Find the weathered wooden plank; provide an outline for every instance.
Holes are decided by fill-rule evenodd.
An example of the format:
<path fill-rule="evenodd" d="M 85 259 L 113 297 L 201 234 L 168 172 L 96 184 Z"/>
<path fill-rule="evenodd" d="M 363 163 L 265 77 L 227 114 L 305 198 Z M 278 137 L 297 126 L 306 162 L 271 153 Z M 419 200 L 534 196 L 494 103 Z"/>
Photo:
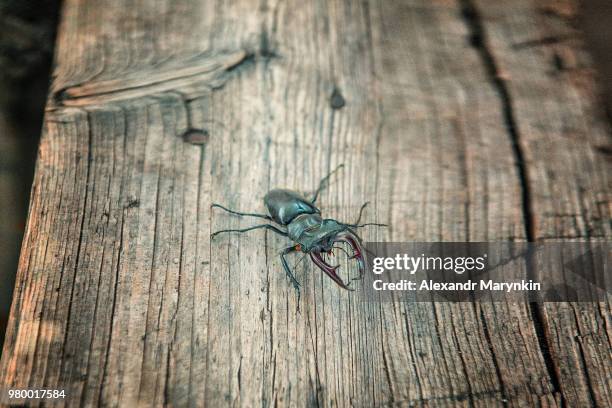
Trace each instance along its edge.
<path fill-rule="evenodd" d="M 563 111 L 535 109 L 543 105 L 592 107 L 595 101 L 592 91 L 578 93 L 569 74 L 564 91 L 546 74 L 548 58 L 512 48 L 516 35 L 549 29 L 536 18 L 538 7 L 520 2 L 503 5 L 446 2 L 330 2 L 253 4 L 247 1 L 217 3 L 182 1 L 66 2 L 59 35 L 55 79 L 39 156 L 10 326 L 0 366 L 0 384 L 12 387 L 65 388 L 72 404 L 213 405 L 424 405 L 437 406 L 554 405 L 609 402 L 609 305 L 564 305 L 559 309 L 518 304 L 364 304 L 303 263 L 296 271 L 303 288 L 300 304 L 276 257 L 286 241 L 264 232 L 209 240 L 210 231 L 254 223 L 209 210 L 213 201 L 239 209 L 263 211 L 261 198 L 269 188 L 282 185 L 308 191 L 338 162 L 348 165 L 321 198 L 322 210 L 339 219 L 352 219 L 364 200 L 373 202 L 367 217 L 392 224 L 388 231 L 366 230 L 367 239 L 475 241 L 566 237 L 568 231 L 553 229 L 543 221 L 560 201 L 551 192 L 592 210 L 577 212 L 580 225 L 605 224 L 609 218 L 608 161 L 574 142 L 552 144 Z M 574 130 L 599 129 L 587 139 L 606 144 L 601 118 L 593 109 L 570 110 Z M 182 137 L 190 128 L 208 132 L 211 140 L 203 145 L 186 143 Z M 568 158 L 590 178 L 586 184 L 567 162 Z M 557 191 L 549 172 L 563 178 L 564 187 Z M 580 52 L 580 43 L 570 43 L 567 52 Z M 601 236 L 610 237 L 609 225 L 603 225 Z M 533 88 L 550 98 L 541 102 Z M 513 76 L 496 79 L 502 69 Z M 546 152 L 552 160 L 533 160 Z M 579 77 L 592 84 L 591 72 Z"/>
<path fill-rule="evenodd" d="M 520 234 L 521 222 L 515 218 L 519 214 L 494 209 L 498 204 L 510 199 L 510 209 L 520 206 L 515 193 L 517 187 L 512 157 L 501 119 L 496 95 L 489 87 L 477 54 L 471 51 L 466 39 L 469 33 L 456 6 L 399 4 L 394 7 L 382 4 L 377 8 L 389 34 L 379 37 L 382 78 L 384 123 L 379 150 L 387 165 L 379 183 L 379 197 L 389 197 L 391 211 L 389 222 L 392 226 L 391 240 L 472 240 L 501 239 Z M 389 358 L 395 399 L 407 401 L 430 400 L 434 403 L 458 403 L 481 405 L 499 404 L 520 394 L 522 399 L 529 399 L 531 394 L 547 394 L 547 383 L 530 385 L 524 378 L 530 373 L 544 373 L 544 366 L 538 357 L 521 366 L 513 376 L 503 376 L 498 367 L 509 368 L 512 353 L 495 355 L 492 346 L 500 337 L 489 338 L 485 329 L 492 323 L 486 315 L 498 308 L 482 306 L 488 313 L 468 305 L 420 305 L 400 305 L 402 313 L 387 323 L 391 327 L 407 327 L 394 336 L 387 334 L 398 345 L 384 350 L 391 356 L 394 350 L 409 347 L 414 350 L 408 361 L 417 367 L 413 375 L 402 374 L 400 360 Z M 535 351 L 533 332 L 526 328 L 527 338 L 520 338 L 520 331 L 515 332 L 516 342 L 504 342 L 511 350 L 514 346 Z M 499 311 L 507 317 L 513 316 L 519 324 L 529 326 L 529 319 L 518 319 L 521 307 L 507 312 Z M 417 378 L 414 391 L 401 386 L 406 378 Z M 505 390 L 505 381 L 518 389 Z M 491 183 L 490 175 L 504 181 Z M 386 55 L 401 55 L 391 62 Z M 489 231 L 486 225 L 500 223 Z M 488 137 L 496 144 L 485 144 Z M 473 216 L 473 207 L 481 209 Z"/>
<path fill-rule="evenodd" d="M 610 144 L 610 130 L 602 105 L 597 98 L 599 91 L 589 57 L 584 50 L 582 34 L 576 28 L 577 4 L 570 1 L 518 1 L 503 5 L 477 1 L 480 15 L 471 15 L 472 19 L 480 19 L 488 38 L 479 46 L 489 54 L 496 67 L 498 85 L 507 89 L 507 109 L 523 161 L 523 191 L 526 196 L 526 219 L 531 239 L 609 240 L 612 233 L 611 166 L 604 147 Z M 610 306 L 607 302 L 598 304 L 578 303 L 544 304 L 535 311 L 542 328 L 543 344 L 550 354 L 546 357 L 557 387 L 568 406 L 608 406 L 612 400 L 612 350 L 610 340 Z"/>

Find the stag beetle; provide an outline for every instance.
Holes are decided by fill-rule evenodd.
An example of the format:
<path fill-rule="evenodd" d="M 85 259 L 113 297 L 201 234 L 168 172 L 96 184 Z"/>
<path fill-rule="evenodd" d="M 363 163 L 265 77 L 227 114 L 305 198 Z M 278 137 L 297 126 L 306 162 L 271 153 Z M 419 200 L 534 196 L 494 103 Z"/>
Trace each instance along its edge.
<path fill-rule="evenodd" d="M 291 270 L 285 256 L 294 252 L 302 252 L 309 255 L 314 264 L 330 277 L 334 282 L 342 288 L 351 290 L 336 273 L 340 265 L 330 266 L 321 255 L 326 254 L 331 254 L 333 248 L 344 249 L 333 245 L 339 242 L 344 242 L 352 248 L 353 253 L 348 259 L 357 259 L 361 275 L 364 271 L 366 262 L 361 238 L 351 229 L 370 225 L 386 227 L 386 224 L 371 223 L 359 224 L 363 211 L 368 204 L 366 201 L 361 207 L 357 221 L 352 224 L 343 223 L 335 220 L 322 218 L 320 209 L 315 204 L 320 193 L 326 186 L 330 177 L 338 170 L 345 165 L 341 164 L 320 181 L 319 186 L 311 200 L 294 191 L 285 189 L 275 189 L 268 192 L 264 198 L 264 203 L 270 215 L 239 212 L 215 203 L 210 207 L 215 207 L 236 215 L 262 218 L 277 223 L 280 227 L 269 224 L 262 224 L 243 229 L 229 229 L 217 231 L 211 234 L 211 238 L 222 233 L 236 232 L 241 233 L 256 229 L 265 228 L 290 239 L 296 243 L 286 248 L 280 252 L 281 262 L 286 273 L 299 294 L 299 284 Z"/>

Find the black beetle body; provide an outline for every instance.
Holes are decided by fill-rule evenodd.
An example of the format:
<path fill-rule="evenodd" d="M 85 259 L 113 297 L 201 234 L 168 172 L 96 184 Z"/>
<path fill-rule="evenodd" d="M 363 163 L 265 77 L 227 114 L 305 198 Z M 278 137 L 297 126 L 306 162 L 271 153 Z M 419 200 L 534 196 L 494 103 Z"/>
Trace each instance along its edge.
<path fill-rule="evenodd" d="M 355 253 L 349 258 L 358 260 L 360 272 L 364 273 L 365 265 L 364 251 L 359 236 L 351 229 L 368 225 L 386 226 L 382 224 L 359 224 L 362 213 L 367 203 L 361 207 L 358 220 L 353 224 L 345 224 L 332 219 L 322 219 L 320 210 L 315 205 L 318 195 L 325 185 L 330 176 L 344 165 L 341 165 L 322 180 L 311 201 L 295 191 L 284 189 L 273 189 L 264 196 L 264 203 L 268 211 L 269 215 L 240 212 L 228 209 L 218 204 L 211 205 L 233 214 L 250 216 L 262 218 L 275 222 L 286 230 L 283 230 L 271 224 L 263 224 L 240 230 L 223 230 L 213 233 L 211 237 L 224 232 L 244 232 L 260 228 L 265 228 L 287 237 L 296 243 L 280 252 L 282 265 L 295 288 L 299 291 L 299 284 L 293 275 L 285 258 L 287 254 L 298 251 L 309 254 L 312 261 L 342 288 L 349 289 L 336 273 L 339 266 L 332 266 L 326 263 L 322 257 L 322 253 L 331 253 L 335 243 L 343 242 L 349 245 Z"/>
<path fill-rule="evenodd" d="M 313 250 L 318 249 L 323 252 L 328 252 L 333 244 L 328 238 L 332 238 L 342 231 L 347 230 L 345 226 L 333 220 L 324 220 L 320 215 L 320 210 L 312 203 L 298 193 L 290 190 L 282 189 L 275 189 L 267 193 L 264 198 L 264 202 L 272 219 L 279 224 L 287 227 L 287 233 L 289 238 L 300 245 L 300 250 L 305 253 L 309 253 Z"/>
<path fill-rule="evenodd" d="M 264 198 L 264 203 L 270 215 L 274 221 L 282 225 L 287 225 L 298 216 L 304 214 L 320 214 L 320 210 L 311 202 L 295 191 L 284 189 L 274 189 L 267 193 Z"/>

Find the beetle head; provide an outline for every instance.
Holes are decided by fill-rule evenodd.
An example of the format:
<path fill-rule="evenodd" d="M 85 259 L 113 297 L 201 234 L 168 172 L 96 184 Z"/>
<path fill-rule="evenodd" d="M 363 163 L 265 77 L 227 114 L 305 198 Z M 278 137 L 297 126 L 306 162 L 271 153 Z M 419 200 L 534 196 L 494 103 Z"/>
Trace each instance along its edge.
<path fill-rule="evenodd" d="M 353 253 L 349 257 L 358 261 L 360 274 L 363 274 L 365 267 L 365 254 L 359 236 L 347 225 L 332 219 L 323 219 L 317 214 L 304 214 L 297 217 L 294 222 L 290 223 L 288 227 L 289 236 L 299 243 L 301 251 L 309 254 L 312 261 L 335 282 L 344 289 L 349 289 L 336 272 L 340 265 L 331 266 L 323 258 L 325 254 L 330 254 L 334 247 L 338 248 L 337 244 L 345 243 L 351 248 Z"/>
<path fill-rule="evenodd" d="M 351 290 L 335 272 L 341 265 L 331 266 L 322 258 L 322 253 L 331 253 L 332 249 L 336 243 L 345 243 L 349 245 L 354 253 L 348 258 L 358 260 L 360 275 L 362 275 L 365 269 L 365 252 L 362 247 L 361 240 L 358 235 L 349 228 L 332 220 L 329 220 L 337 224 L 340 228 L 332 233 L 324 236 L 309 253 L 311 259 L 315 264 L 342 288 Z"/>

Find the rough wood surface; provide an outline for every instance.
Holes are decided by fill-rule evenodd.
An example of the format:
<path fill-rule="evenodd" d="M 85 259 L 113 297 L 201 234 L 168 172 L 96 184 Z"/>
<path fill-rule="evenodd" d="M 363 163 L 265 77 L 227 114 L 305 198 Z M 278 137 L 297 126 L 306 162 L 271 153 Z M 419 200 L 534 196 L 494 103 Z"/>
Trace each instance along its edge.
<path fill-rule="evenodd" d="M 53 46 L 59 8 L 57 0 L 24 0 L 0 2 L 0 344 L 4 344 L 4 335 L 8 318 L 17 265 L 26 221 L 29 195 L 34 172 L 34 167 L 49 82 L 50 69 L 53 55 Z"/>
<path fill-rule="evenodd" d="M 181 0 L 116 2 L 67 0 L 64 4 L 53 83 L 38 160 L 12 312 L 0 367 L 0 385 L 10 388 L 65 388 L 68 403 L 116 405 L 371 406 L 612 406 L 612 358 L 610 304 L 450 304 L 364 303 L 303 262 L 296 272 L 303 289 L 300 303 L 282 270 L 277 255 L 285 240 L 261 231 L 210 240 L 210 232 L 225 227 L 249 226 L 252 221 L 209 210 L 214 201 L 242 210 L 263 211 L 262 197 L 269 188 L 281 186 L 312 192 L 320 178 L 339 162 L 347 167 L 320 199 L 324 212 L 340 219 L 352 219 L 364 201 L 372 201 L 367 218 L 392 225 L 387 231 L 366 230 L 365 239 L 399 241 L 473 241 L 565 239 L 611 239 L 610 134 L 596 101 L 597 88 L 580 37 L 571 24 L 576 12 L 574 2 L 462 0 L 411 1 L 217 2 Z"/>

